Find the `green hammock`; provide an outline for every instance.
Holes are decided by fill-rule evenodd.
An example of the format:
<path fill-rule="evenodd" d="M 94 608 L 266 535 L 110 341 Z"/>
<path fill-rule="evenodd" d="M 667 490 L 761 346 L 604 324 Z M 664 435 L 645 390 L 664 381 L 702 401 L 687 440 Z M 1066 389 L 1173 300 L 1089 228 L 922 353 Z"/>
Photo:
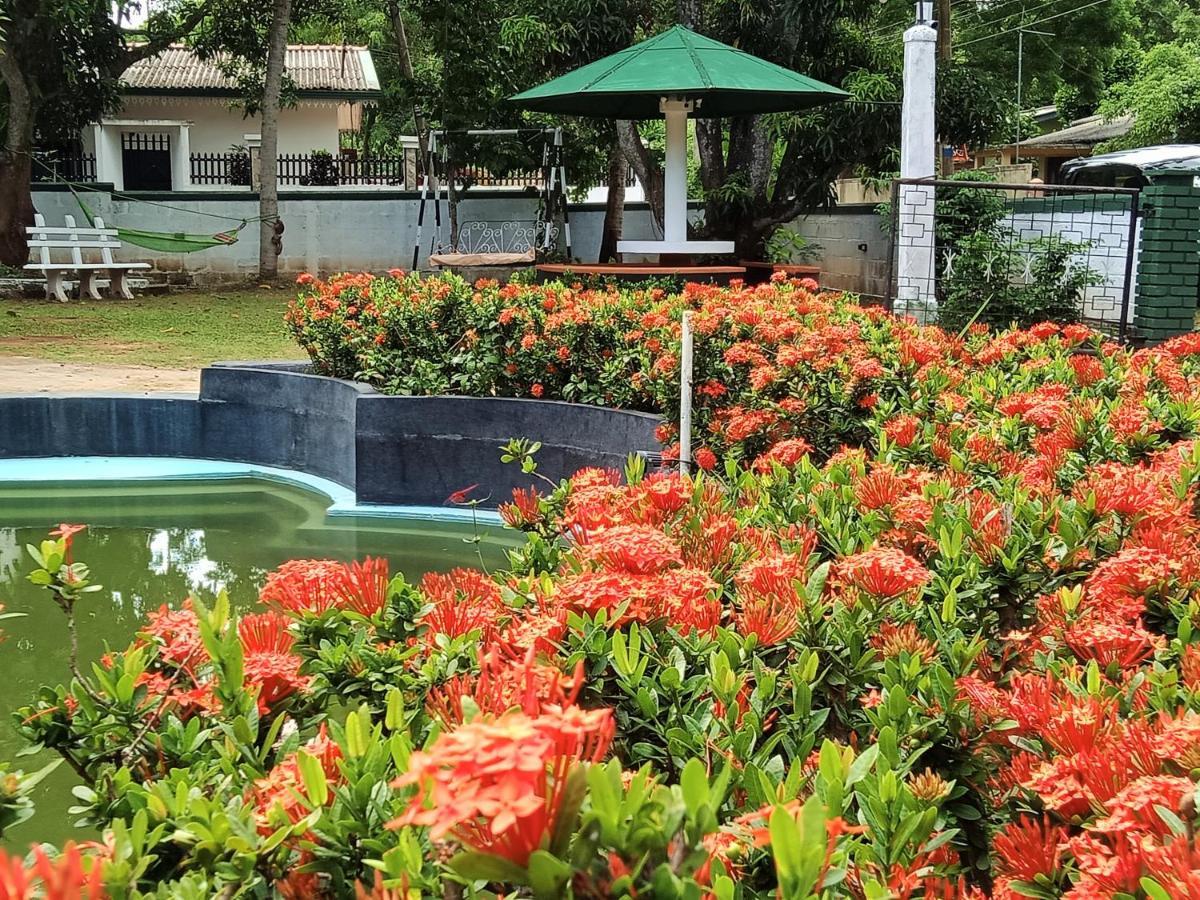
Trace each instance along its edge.
<path fill-rule="evenodd" d="M 123 242 L 154 251 L 188 253 L 236 243 L 240 232 L 248 223 L 243 220 L 237 227 L 228 231 L 208 235 L 181 233 L 165 233 L 117 227 L 118 236 Z M 89 224 L 94 227 L 95 218 L 93 213 L 78 194 L 72 188 L 72 192 Z"/>

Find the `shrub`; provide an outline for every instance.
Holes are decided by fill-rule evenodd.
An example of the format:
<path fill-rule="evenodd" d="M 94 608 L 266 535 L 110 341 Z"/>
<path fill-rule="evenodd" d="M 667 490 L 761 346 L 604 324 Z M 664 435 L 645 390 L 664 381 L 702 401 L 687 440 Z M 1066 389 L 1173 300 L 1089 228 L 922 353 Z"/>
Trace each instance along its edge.
<path fill-rule="evenodd" d="M 309 155 L 309 159 L 307 172 L 299 179 L 302 186 L 336 186 L 339 182 L 339 174 L 336 158 L 327 150 L 312 150 Z"/>
<path fill-rule="evenodd" d="M 559 284 L 537 285 L 478 283 L 472 287 L 454 275 L 429 278 L 400 273 L 394 276 L 342 275 L 325 282 L 302 276 L 304 290 L 287 315 L 291 328 L 321 374 L 364 380 L 388 393 L 534 397 L 658 412 L 674 420 L 679 406 L 680 318 L 690 308 L 697 336 L 694 369 L 695 445 L 720 456 L 734 454 L 752 461 L 778 441 L 802 437 L 824 455 L 845 443 L 862 443 L 873 400 L 907 389 L 897 367 L 907 341 L 919 340 L 942 346 L 945 336 L 896 323 L 881 310 L 860 307 L 847 297 L 815 294 L 813 281 L 779 281 L 751 288 L 723 288 L 691 284 L 679 295 L 657 290 L 587 290 Z M 663 428 L 664 444 L 676 439 L 671 427 Z"/>

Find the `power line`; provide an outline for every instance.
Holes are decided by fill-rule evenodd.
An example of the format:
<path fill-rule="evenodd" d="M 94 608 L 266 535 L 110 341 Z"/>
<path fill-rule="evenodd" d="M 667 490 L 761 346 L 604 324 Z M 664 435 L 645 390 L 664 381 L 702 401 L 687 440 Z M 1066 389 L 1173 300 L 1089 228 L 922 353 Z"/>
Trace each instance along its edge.
<path fill-rule="evenodd" d="M 864 30 L 864 37 L 871 39 L 890 39 L 901 36 L 906 29 L 912 24 L 910 18 L 906 18 L 900 21 L 882 24 Z M 978 0 L 952 0 L 950 6 L 952 10 L 965 4 L 974 4 L 978 9 Z M 1027 0 L 1003 0 L 995 6 L 991 8 L 989 12 L 1017 2 L 1027 2 Z M 1047 5 L 1058 0 L 1048 0 L 1041 5 Z"/>
<path fill-rule="evenodd" d="M 1023 8 L 1019 11 L 1013 11 L 991 16 L 985 21 L 976 21 L 971 24 L 972 28 L 986 28 L 999 24 L 1000 20 L 1016 15 L 1038 14 L 1042 10 L 1057 4 L 1061 0 L 1043 0 L 1029 8 Z M 905 24 L 897 31 L 893 31 L 895 23 L 870 30 L 864 34 L 870 40 L 890 40 L 902 35 L 909 25 Z M 985 11 L 990 14 L 1019 2 L 1026 3 L 1030 0 L 1003 0 Z M 965 2 L 969 3 L 973 0 L 954 0 L 951 4 L 951 10 Z M 958 47 L 984 38 L 978 38 L 969 42 L 957 43 Z M 1019 27 L 1031 27 L 1028 25 Z M 978 12 L 982 15 L 983 11 Z"/>
<path fill-rule="evenodd" d="M 963 47 L 983 41 L 988 40 L 1031 28 L 1059 18 L 1086 10 L 1099 5 L 1108 0 L 1092 0 L 1092 2 L 1034 21 L 1025 23 L 1015 27 L 960 43 L 958 47 Z"/>

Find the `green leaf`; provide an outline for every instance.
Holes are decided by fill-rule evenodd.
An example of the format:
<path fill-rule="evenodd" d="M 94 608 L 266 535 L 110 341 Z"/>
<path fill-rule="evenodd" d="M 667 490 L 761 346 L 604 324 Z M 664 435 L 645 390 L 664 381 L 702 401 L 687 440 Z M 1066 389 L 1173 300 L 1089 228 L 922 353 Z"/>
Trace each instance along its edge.
<path fill-rule="evenodd" d="M 1158 815 L 1171 830 L 1175 836 L 1180 837 L 1185 836 L 1188 832 L 1188 826 L 1170 809 L 1159 804 L 1154 804 L 1154 810 Z"/>
<path fill-rule="evenodd" d="M 1170 896 L 1166 890 L 1154 880 L 1148 877 L 1143 877 L 1140 881 L 1140 886 L 1150 900 L 1171 900 Z"/>
<path fill-rule="evenodd" d="M 698 758 L 692 758 L 685 764 L 681 776 L 680 783 L 683 796 L 689 815 L 695 818 L 700 808 L 709 802 L 709 785 L 704 765 Z"/>
<path fill-rule="evenodd" d="M 325 805 L 328 800 L 328 785 L 326 775 L 319 759 L 301 748 L 297 753 L 297 764 L 304 783 L 307 796 L 314 806 L 321 807 Z"/>
<path fill-rule="evenodd" d="M 451 869 L 463 878 L 474 881 L 483 881 L 522 885 L 528 884 L 528 874 L 525 869 L 500 856 L 474 851 L 464 851 L 454 856 L 448 864 Z"/>
<path fill-rule="evenodd" d="M 822 563 L 814 570 L 807 583 L 805 590 L 806 595 L 810 602 L 818 600 L 822 595 L 827 579 L 831 564 L 827 561 Z"/>
<path fill-rule="evenodd" d="M 399 688 L 391 687 L 388 692 L 386 703 L 385 726 L 389 731 L 395 731 L 403 727 L 405 715 L 403 695 Z"/>
<path fill-rule="evenodd" d="M 587 767 L 582 764 L 575 764 L 567 776 L 562 791 L 559 811 L 550 843 L 550 850 L 552 854 L 565 856 L 568 850 L 571 838 L 575 832 L 580 808 L 587 793 Z"/>
<path fill-rule="evenodd" d="M 873 744 L 852 761 L 845 783 L 847 787 L 852 786 L 868 774 L 880 752 L 878 744 Z"/>
<path fill-rule="evenodd" d="M 571 866 L 550 853 L 540 849 L 534 851 L 530 856 L 528 871 L 528 878 L 535 900 L 556 900 L 564 896 L 565 889 L 572 875 Z"/>

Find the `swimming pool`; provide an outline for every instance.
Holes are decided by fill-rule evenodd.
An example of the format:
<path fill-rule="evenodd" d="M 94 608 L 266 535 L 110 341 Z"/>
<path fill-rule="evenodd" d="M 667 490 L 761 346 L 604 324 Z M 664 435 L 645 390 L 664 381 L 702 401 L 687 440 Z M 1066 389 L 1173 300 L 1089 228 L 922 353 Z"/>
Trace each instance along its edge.
<path fill-rule="evenodd" d="M 290 558 L 324 557 L 348 560 L 370 555 L 387 557 L 392 571 L 414 581 L 427 571 L 442 571 L 461 565 L 494 567 L 520 538 L 484 514 L 476 524 L 462 510 L 357 508 L 333 488 L 322 491 L 282 481 L 267 470 L 220 475 L 210 466 L 174 461 L 188 476 L 133 478 L 152 471 L 126 459 L 118 465 L 92 468 L 63 461 L 32 461 L 25 471 L 39 477 L 17 481 L 8 462 L 0 470 L 0 604 L 25 616 L 0 623 L 6 636 L 0 650 L 0 757 L 29 772 L 49 761 L 50 755 L 15 759 L 22 746 L 15 733 L 10 711 L 28 702 L 40 684 L 63 682 L 69 677 L 65 619 L 46 593 L 24 579 L 32 564 L 24 545 L 41 541 L 59 522 L 86 523 L 89 529 L 75 538 L 75 557 L 91 565 L 93 582 L 104 587 L 79 604 L 80 667 L 85 668 L 109 647 L 123 649 L 143 622 L 147 612 L 165 603 L 176 606 L 189 596 L 208 598 L 225 589 L 236 609 L 252 609 L 265 573 Z M 5 843 L 23 847 L 32 841 L 92 836 L 70 828 L 72 772 L 63 765 L 36 789 L 37 814 L 5 836 Z"/>

